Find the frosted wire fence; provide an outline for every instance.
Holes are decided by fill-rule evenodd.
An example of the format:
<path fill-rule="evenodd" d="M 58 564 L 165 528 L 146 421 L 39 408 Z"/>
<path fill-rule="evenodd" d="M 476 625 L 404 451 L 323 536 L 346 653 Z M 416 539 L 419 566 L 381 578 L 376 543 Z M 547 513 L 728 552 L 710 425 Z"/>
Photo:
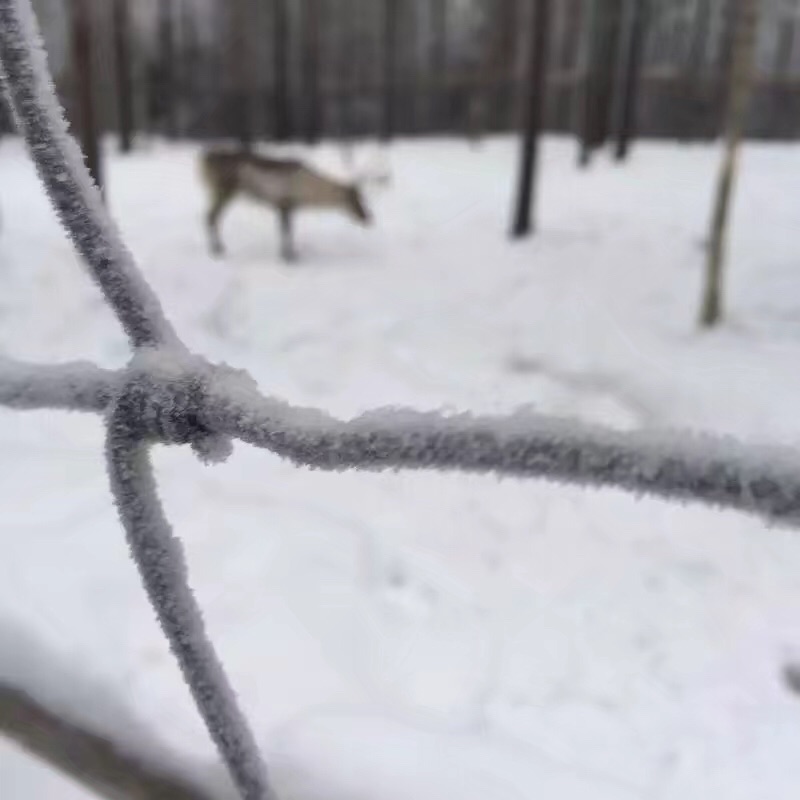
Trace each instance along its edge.
<path fill-rule="evenodd" d="M 159 302 L 134 263 L 87 172 L 78 146 L 70 136 L 56 97 L 30 0 L 0 0 L 0 77 L 31 156 L 58 215 L 86 265 L 130 339 L 133 355 L 126 369 L 111 372 L 86 363 L 42 367 L 0 360 L 0 404 L 17 409 L 58 409 L 98 413 L 107 425 L 106 452 L 110 484 L 131 551 L 149 598 L 209 732 L 244 800 L 273 799 L 263 759 L 205 630 L 201 614 L 189 585 L 181 546 L 171 529 L 158 498 L 148 451 L 152 444 L 189 444 L 206 463 L 227 458 L 234 438 L 272 451 L 300 466 L 329 470 L 435 469 L 543 479 L 587 486 L 609 486 L 633 492 L 753 512 L 772 522 L 800 525 L 800 459 L 794 451 L 777 448 L 752 448 L 733 441 L 681 432 L 625 433 L 522 411 L 502 418 L 426 413 L 397 408 L 372 411 L 350 421 L 337 420 L 318 410 L 296 408 L 261 394 L 246 373 L 210 363 L 189 351 L 167 320 Z"/>

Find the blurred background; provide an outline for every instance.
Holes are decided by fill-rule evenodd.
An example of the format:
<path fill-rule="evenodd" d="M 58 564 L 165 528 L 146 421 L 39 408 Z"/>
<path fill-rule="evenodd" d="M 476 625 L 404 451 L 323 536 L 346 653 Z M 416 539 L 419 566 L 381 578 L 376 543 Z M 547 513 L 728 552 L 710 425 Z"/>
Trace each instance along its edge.
<path fill-rule="evenodd" d="M 79 108 L 90 81 L 97 131 L 177 137 L 316 141 L 322 138 L 456 134 L 472 137 L 515 130 L 521 124 L 526 75 L 525 52 L 531 37 L 533 4 L 525 0 L 34 0 L 60 91 L 73 120 L 81 119 Z M 629 102 L 635 103 L 635 134 L 689 140 L 712 139 L 722 132 L 736 0 L 597 0 L 551 0 L 546 69 L 545 130 L 576 135 L 593 147 L 618 134 Z M 800 4 L 795 0 L 763 0 L 756 61 L 756 85 L 747 123 L 747 133 L 757 138 L 782 139 L 800 136 Z"/>

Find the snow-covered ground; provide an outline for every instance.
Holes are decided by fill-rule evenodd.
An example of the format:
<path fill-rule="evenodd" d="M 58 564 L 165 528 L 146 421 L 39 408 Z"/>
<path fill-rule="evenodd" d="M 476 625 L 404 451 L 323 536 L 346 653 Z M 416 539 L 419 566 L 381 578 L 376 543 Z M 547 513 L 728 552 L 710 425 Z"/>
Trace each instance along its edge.
<path fill-rule="evenodd" d="M 781 666 L 800 651 L 800 535 L 740 515 L 530 482 L 429 474 L 333 475 L 300 471 L 270 455 L 241 446 L 227 465 L 204 469 L 187 451 L 159 450 L 156 463 L 168 513 L 186 545 L 192 578 L 213 636 L 287 800 L 521 800 L 534 797 L 585 800 L 784 800 L 798 796 L 800 703 L 781 683 Z M 729 323 L 713 335 L 695 332 L 705 229 L 719 152 L 713 147 L 643 144 L 625 168 L 600 160 L 587 172 L 575 170 L 573 143 L 549 138 L 544 148 L 538 236 L 522 244 L 505 239 L 517 145 L 492 139 L 476 150 L 453 140 L 392 145 L 392 184 L 369 192 L 378 225 L 367 232 L 334 215 L 310 215 L 299 222 L 300 263 L 289 268 L 277 261 L 276 223 L 260 209 L 238 204 L 225 222 L 228 258 L 210 259 L 201 224 L 204 202 L 193 147 L 160 145 L 108 164 L 108 201 L 137 257 L 188 344 L 212 358 L 250 369 L 265 391 L 344 415 L 387 403 L 500 412 L 522 405 L 628 428 L 683 426 L 729 433 L 757 442 L 800 443 L 800 226 L 800 146 L 747 146 L 730 250 Z M 1 413 L 0 418 L 2 553 L 0 560 L 0 631 L 22 630 L 51 652 L 27 678 L 40 684 L 61 667 L 100 683 L 186 756 L 213 761 L 213 751 L 144 598 L 112 507 L 102 465 L 102 432 L 97 420 L 54 413 Z M 127 356 L 126 340 L 77 264 L 17 141 L 0 146 L 0 341 L 6 354 L 43 362 L 83 358 L 120 366 Z M 0 795 L 11 800 L 87 797 L 0 740 Z M 0 636 L 0 668 L 26 655 L 9 632 Z M 312 157 L 332 169 L 342 169 L 336 148 L 321 148 Z M 66 678 L 49 690 L 91 706 Z"/>

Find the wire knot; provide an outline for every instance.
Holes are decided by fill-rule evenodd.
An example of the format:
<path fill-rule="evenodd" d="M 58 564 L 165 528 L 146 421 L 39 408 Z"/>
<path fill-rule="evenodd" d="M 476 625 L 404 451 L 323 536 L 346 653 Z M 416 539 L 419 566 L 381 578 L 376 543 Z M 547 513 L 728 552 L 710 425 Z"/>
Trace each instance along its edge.
<path fill-rule="evenodd" d="M 221 463 L 232 453 L 232 442 L 228 436 L 215 433 L 203 422 L 209 384 L 222 373 L 232 370 L 224 366 L 216 366 L 196 356 L 165 350 L 140 350 L 135 354 L 126 370 L 117 395 L 110 406 L 110 422 L 116 434 L 136 441 L 174 445 L 189 444 L 205 463 Z"/>

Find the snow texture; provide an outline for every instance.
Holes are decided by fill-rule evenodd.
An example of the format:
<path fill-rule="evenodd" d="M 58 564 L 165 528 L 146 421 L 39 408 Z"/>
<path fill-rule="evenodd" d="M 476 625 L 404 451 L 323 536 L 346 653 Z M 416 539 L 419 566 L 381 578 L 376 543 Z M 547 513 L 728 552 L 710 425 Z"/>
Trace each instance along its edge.
<path fill-rule="evenodd" d="M 193 587 L 270 764 L 270 780 L 281 798 L 344 800 L 576 798 L 793 798 L 797 783 L 798 699 L 784 688 L 783 671 L 798 643 L 798 538 L 751 517 L 630 499 L 615 491 L 584 492 L 542 481 L 488 480 L 429 472 L 376 475 L 307 471 L 248 447 L 217 470 L 195 470 L 190 452 L 174 447 L 153 449 L 160 494 L 185 543 Z M 584 419 L 560 424 L 564 436 L 640 449 L 677 454 L 699 470 L 708 459 L 732 459 L 741 478 L 792 471 L 798 436 L 796 227 L 790 197 L 800 149 L 782 144 L 749 147 L 739 207 L 751 219 L 770 202 L 762 225 L 737 225 L 730 297 L 739 319 L 709 337 L 691 334 L 701 229 L 717 155 L 714 147 L 647 143 L 625 171 L 600 162 L 590 176 L 576 173 L 570 142 L 547 138 L 547 207 L 538 241 L 516 248 L 501 240 L 504 192 L 515 155 L 512 139 L 490 141 L 476 154 L 457 141 L 397 142 L 397 185 L 376 201 L 384 230 L 363 234 L 327 218 L 308 218 L 303 263 L 294 270 L 270 261 L 270 231 L 256 210 L 237 209 L 230 221 L 236 244 L 229 261 L 217 263 L 203 253 L 195 145 L 159 143 L 130 157 L 109 157 L 113 203 L 167 306 L 214 360 L 246 365 L 269 395 L 290 397 L 291 405 L 257 396 L 252 382 L 197 360 L 142 349 L 127 369 L 109 374 L 113 405 L 126 393 L 137 403 L 147 441 L 186 441 L 194 427 L 237 426 L 307 461 L 305 440 L 326 469 L 344 465 L 338 439 L 384 427 L 426 435 L 490 425 L 503 436 L 555 437 L 546 418 L 526 409 L 510 421 L 489 416 L 535 399 L 537 411 Z M 2 489 L 6 538 L 0 585 L 4 615 L 99 673 L 172 745 L 210 761 L 214 755 L 126 561 L 102 475 L 96 419 L 4 413 Z M 0 327 L 7 350 L 31 360 L 81 358 L 112 366 L 127 358 L 126 345 L 92 287 L 62 269 L 70 258 L 19 143 L 9 138 L 0 149 L 0 167 L 15 187 L 2 244 Z M 0 771 L 11 780 L 10 798 L 68 796 L 33 777 L 12 752 L 0 750 Z M 441 404 L 482 413 L 443 421 L 416 411 L 362 412 L 399 401 L 421 410 Z M 684 425 L 784 446 L 776 451 L 681 434 Z M 489 197 L 439 236 L 462 197 Z M 598 423 L 650 433 L 619 436 Z M 309 155 L 334 161 L 337 151 L 322 147 Z M 134 396 L 133 372 L 150 386 Z M 318 452 L 326 428 L 335 448 Z M 651 203 L 653 185 L 664 188 L 660 203 Z M 383 464 L 359 441 L 357 453 Z"/>

